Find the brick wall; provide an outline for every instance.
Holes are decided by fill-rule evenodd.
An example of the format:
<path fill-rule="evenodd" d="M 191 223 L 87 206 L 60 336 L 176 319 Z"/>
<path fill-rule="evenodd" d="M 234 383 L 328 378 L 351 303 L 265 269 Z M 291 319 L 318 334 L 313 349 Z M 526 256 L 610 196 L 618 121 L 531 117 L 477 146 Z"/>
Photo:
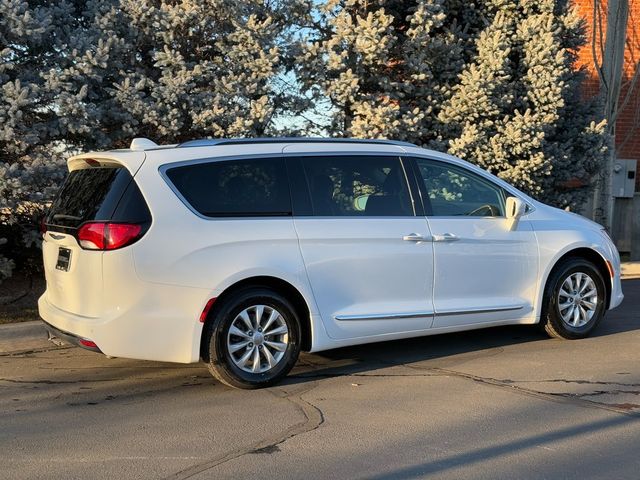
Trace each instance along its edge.
<path fill-rule="evenodd" d="M 633 91 L 629 101 L 619 116 L 616 125 L 616 142 L 618 158 L 637 159 L 640 167 L 640 80 Z M 625 98 L 629 83 L 635 66 L 640 59 L 640 0 L 629 0 L 630 8 L 630 17 L 628 22 L 627 41 L 625 52 L 625 74 L 623 80 L 623 90 L 621 94 L 621 99 Z M 592 48 L 593 0 L 574 0 L 580 13 L 587 22 L 588 43 L 579 51 L 578 65 L 587 69 L 590 78 L 585 82 L 584 91 L 585 95 L 596 95 L 599 89 L 599 81 L 597 73 L 594 67 Z M 607 1 L 603 0 L 600 6 L 600 12 L 604 28 L 606 29 L 606 11 Z M 640 174 L 636 181 L 636 191 L 640 191 Z M 600 56 L 599 38 L 596 47 L 597 55 Z"/>

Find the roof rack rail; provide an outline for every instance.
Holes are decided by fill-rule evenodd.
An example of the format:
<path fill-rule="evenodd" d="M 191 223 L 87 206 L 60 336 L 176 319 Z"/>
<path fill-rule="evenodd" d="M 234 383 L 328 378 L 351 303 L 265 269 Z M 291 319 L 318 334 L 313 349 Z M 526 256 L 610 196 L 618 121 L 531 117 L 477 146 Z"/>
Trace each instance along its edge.
<path fill-rule="evenodd" d="M 382 139 L 335 138 L 307 137 L 262 137 L 260 138 L 255 138 L 203 139 L 186 141 L 178 145 L 177 148 L 198 147 L 225 145 L 260 144 L 263 143 L 338 143 L 361 144 L 378 144 L 415 147 L 417 145 L 407 142 Z"/>

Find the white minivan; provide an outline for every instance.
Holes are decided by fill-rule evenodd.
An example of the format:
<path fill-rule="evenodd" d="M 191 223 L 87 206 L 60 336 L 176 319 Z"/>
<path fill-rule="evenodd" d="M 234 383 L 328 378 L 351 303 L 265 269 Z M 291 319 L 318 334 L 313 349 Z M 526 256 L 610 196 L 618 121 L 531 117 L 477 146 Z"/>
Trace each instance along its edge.
<path fill-rule="evenodd" d="M 69 175 L 46 217 L 43 250 L 47 287 L 39 302 L 39 312 L 52 336 L 109 356 L 186 363 L 204 361 L 217 379 L 236 388 L 256 388 L 273 384 L 289 372 L 302 350 L 313 352 L 351 345 L 509 324 L 541 324 L 551 336 L 572 339 L 587 337 L 608 310 L 622 302 L 619 255 L 602 227 L 580 216 L 544 205 L 476 166 L 448 155 L 396 141 L 343 139 L 274 138 L 199 140 L 163 147 L 145 139 L 135 139 L 129 149 L 82 154 L 68 159 Z"/>

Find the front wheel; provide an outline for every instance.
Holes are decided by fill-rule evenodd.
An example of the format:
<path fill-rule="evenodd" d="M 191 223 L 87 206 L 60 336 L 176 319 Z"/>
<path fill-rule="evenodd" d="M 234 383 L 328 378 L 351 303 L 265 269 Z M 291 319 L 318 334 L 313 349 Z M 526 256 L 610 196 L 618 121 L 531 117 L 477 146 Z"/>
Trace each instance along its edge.
<path fill-rule="evenodd" d="M 606 291 L 603 278 L 596 266 L 587 260 L 574 258 L 566 261 L 553 272 L 548 281 L 545 291 L 543 313 L 541 321 L 547 334 L 552 337 L 567 339 L 577 339 L 587 337 L 601 320 L 605 311 Z"/>
<path fill-rule="evenodd" d="M 247 389 L 253 389 L 273 385 L 284 377 L 291 369 L 297 360 L 300 349 L 300 322 L 295 310 L 288 301 L 277 293 L 263 288 L 250 288 L 238 292 L 227 299 L 213 311 L 214 316 L 207 325 L 205 337 L 206 352 L 205 360 L 210 371 L 218 380 L 232 387 Z"/>

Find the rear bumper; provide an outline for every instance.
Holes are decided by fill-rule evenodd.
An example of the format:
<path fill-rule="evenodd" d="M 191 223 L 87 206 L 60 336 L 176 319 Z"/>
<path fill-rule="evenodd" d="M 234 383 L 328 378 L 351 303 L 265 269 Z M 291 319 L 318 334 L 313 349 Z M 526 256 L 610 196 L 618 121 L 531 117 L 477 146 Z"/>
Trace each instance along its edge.
<path fill-rule="evenodd" d="M 83 316 L 63 310 L 50 302 L 46 292 L 39 298 L 38 305 L 39 315 L 49 328 L 56 330 L 52 334 L 68 343 L 87 348 L 79 342 L 85 339 L 95 343 L 97 349 L 88 349 L 113 357 L 182 363 L 191 363 L 198 362 L 200 358 L 200 344 L 203 324 L 199 322 L 199 316 L 210 295 L 210 291 L 172 286 L 154 284 L 143 290 L 132 291 L 131 295 L 119 303 L 109 302 L 110 307 L 96 317 Z"/>
<path fill-rule="evenodd" d="M 42 320 L 44 324 L 46 329 L 50 336 L 49 338 L 57 338 L 69 344 L 92 351 L 98 353 L 102 353 L 99 347 L 90 345 L 94 343 L 93 341 L 73 334 L 57 328 L 43 320 Z"/>

